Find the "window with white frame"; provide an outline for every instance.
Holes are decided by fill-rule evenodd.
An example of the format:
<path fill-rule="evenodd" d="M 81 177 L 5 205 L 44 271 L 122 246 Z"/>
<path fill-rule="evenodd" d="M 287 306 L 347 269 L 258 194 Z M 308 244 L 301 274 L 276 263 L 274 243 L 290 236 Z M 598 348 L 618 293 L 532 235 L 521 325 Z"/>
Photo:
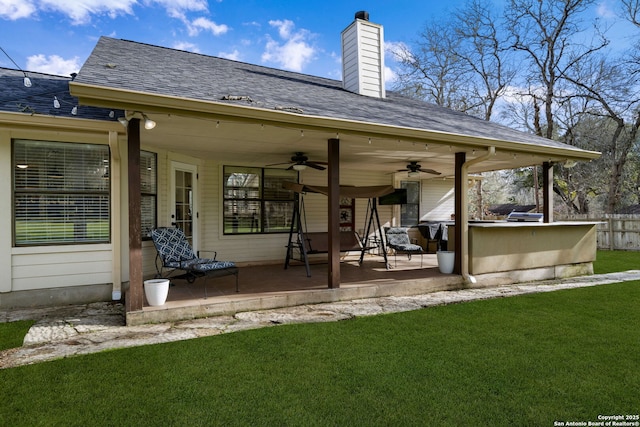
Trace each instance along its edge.
<path fill-rule="evenodd" d="M 295 197 L 295 192 L 283 188 L 282 183 L 286 181 L 297 182 L 297 172 L 293 170 L 269 169 L 245 167 L 224 166 L 224 234 L 231 234 L 272 233 L 286 232 L 290 230 Z"/>
<path fill-rule="evenodd" d="M 145 151 L 140 151 L 140 169 L 141 191 L 141 220 L 142 236 L 143 240 L 149 240 L 152 230 L 157 227 L 157 157 L 156 153 Z"/>
<path fill-rule="evenodd" d="M 105 145 L 43 141 L 19 139 L 13 141 L 13 234 L 15 246 L 103 243 L 110 242 L 110 166 L 109 147 Z"/>
<path fill-rule="evenodd" d="M 414 226 L 418 224 L 420 216 L 419 212 L 420 204 L 420 181 L 401 181 L 401 188 L 406 189 L 407 191 L 407 203 L 401 205 L 401 227 L 407 227 Z"/>

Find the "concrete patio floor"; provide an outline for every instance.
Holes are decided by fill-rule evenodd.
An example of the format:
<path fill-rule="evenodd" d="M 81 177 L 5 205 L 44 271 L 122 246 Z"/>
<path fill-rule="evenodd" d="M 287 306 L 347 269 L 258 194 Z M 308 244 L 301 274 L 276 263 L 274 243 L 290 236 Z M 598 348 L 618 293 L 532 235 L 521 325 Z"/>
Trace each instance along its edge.
<path fill-rule="evenodd" d="M 239 312 L 376 297 L 412 295 L 445 290 L 461 289 L 464 282 L 461 276 L 450 274 L 440 274 L 435 254 L 425 254 L 421 257 L 414 255 L 409 259 L 406 255 L 388 256 L 391 269 L 386 269 L 383 257 L 370 254 L 366 255 L 362 265 L 358 264 L 359 254 L 345 256 L 341 263 L 341 288 L 328 289 L 327 263 L 320 258 L 311 264 L 311 277 L 307 277 L 304 265 L 293 265 L 287 269 L 281 264 L 239 267 L 239 292 L 235 292 L 235 276 L 227 276 L 207 279 L 201 278 L 190 284 L 185 280 L 173 280 L 167 300 L 163 306 L 149 306 L 146 301 L 142 311 L 127 311 L 126 320 L 128 326 L 231 314 Z"/>

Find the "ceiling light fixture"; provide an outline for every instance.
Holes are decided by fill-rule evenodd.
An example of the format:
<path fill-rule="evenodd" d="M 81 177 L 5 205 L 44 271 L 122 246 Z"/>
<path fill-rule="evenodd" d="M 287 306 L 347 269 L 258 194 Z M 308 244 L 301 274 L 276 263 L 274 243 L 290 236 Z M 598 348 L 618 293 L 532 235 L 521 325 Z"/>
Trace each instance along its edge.
<path fill-rule="evenodd" d="M 128 127 L 128 124 L 131 119 L 136 117 L 137 114 L 141 115 L 144 123 L 144 129 L 149 130 L 156 128 L 156 122 L 148 117 L 145 113 L 139 112 L 134 112 L 124 117 L 118 117 L 118 121 L 125 127 Z M 73 111 L 72 114 L 77 113 L 77 107 L 74 107 L 75 113 Z"/>
<path fill-rule="evenodd" d="M 302 171 L 306 169 L 307 167 L 306 165 L 302 164 L 295 164 L 291 167 L 295 170 L 298 171 Z"/>
<path fill-rule="evenodd" d="M 408 172 L 408 177 L 412 178 L 415 177 L 417 177 L 421 174 L 417 171 L 412 171 Z"/>
<path fill-rule="evenodd" d="M 155 128 L 156 124 L 156 122 L 150 119 L 146 114 L 142 113 L 142 116 L 144 120 L 144 125 L 145 129 L 150 130 Z"/>

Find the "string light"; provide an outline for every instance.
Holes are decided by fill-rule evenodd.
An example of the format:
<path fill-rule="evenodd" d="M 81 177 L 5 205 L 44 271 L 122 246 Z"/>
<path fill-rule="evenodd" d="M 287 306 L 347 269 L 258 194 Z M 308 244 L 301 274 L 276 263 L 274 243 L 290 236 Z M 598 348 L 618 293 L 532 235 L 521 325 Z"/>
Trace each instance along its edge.
<path fill-rule="evenodd" d="M 76 114 L 77 116 L 77 113 L 78 107 L 76 106 L 74 106 L 71 111 L 71 114 L 75 116 Z"/>
<path fill-rule="evenodd" d="M 14 61 L 2 47 L 0 47 L 0 49 L 11 62 L 16 66 L 19 71 L 21 71 L 24 75 L 23 83 L 25 87 L 31 87 L 32 83 L 30 79 L 27 75 L 25 71 Z"/>
<path fill-rule="evenodd" d="M 372 143 L 372 142 L 371 138 L 368 138 L 368 144 L 371 145 Z"/>
<path fill-rule="evenodd" d="M 54 96 L 54 99 L 53 104 L 54 108 L 59 109 L 60 107 L 60 103 L 58 99 L 57 100 L 57 96 Z"/>

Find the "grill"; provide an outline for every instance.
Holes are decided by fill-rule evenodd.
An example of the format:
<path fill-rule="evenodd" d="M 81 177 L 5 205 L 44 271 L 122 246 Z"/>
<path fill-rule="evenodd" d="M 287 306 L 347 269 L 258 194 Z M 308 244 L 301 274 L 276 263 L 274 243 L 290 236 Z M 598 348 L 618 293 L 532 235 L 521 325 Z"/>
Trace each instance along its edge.
<path fill-rule="evenodd" d="M 506 219 L 509 222 L 543 222 L 543 213 L 535 213 L 515 212 L 511 212 Z"/>

